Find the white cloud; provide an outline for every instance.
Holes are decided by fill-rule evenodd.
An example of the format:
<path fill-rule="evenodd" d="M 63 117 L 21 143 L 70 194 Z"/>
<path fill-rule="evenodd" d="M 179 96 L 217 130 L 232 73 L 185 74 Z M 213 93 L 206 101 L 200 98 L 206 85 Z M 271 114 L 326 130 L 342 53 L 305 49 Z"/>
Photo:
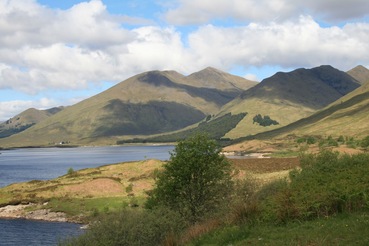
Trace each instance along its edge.
<path fill-rule="evenodd" d="M 200 1 L 194 0 L 178 0 L 177 5 L 169 9 L 164 15 L 165 19 L 170 23 L 177 25 L 200 24 L 204 24 L 214 19 L 233 19 L 241 21 L 253 22 L 284 21 L 293 17 L 297 17 L 302 14 L 316 15 L 328 22 L 334 22 L 360 18 L 368 16 L 369 10 L 369 1 L 365 0 L 310 0 L 255 0 L 204 0 Z"/>
<path fill-rule="evenodd" d="M 258 67 L 267 65 L 274 66 L 276 65 L 289 68 L 316 66 L 323 64 L 330 64 L 341 69 L 348 69 L 360 63 L 364 64 L 368 62 L 369 48 L 369 36 L 368 32 L 369 24 L 365 23 L 359 24 L 351 24 L 347 25 L 342 28 L 337 27 L 323 28 L 309 16 L 301 16 L 298 22 L 292 22 L 292 21 L 280 23 L 260 24 L 252 23 L 246 26 L 231 28 L 221 28 L 210 25 L 204 26 L 189 36 L 189 42 L 192 50 L 197 57 L 197 61 L 206 64 L 214 64 L 220 67 L 229 68 L 235 65 L 246 67 L 251 65 Z"/>
<path fill-rule="evenodd" d="M 244 78 L 252 81 L 260 81 L 258 77 L 256 76 L 258 75 L 252 74 L 245 74 L 247 75 L 243 76 Z"/>
<path fill-rule="evenodd" d="M 299 8 L 304 7 L 313 14 L 319 16 L 327 21 L 334 22 L 338 22 L 352 19 L 356 19 L 364 17 L 369 15 L 369 1 L 365 0 L 349 0 L 351 1 L 343 0 L 311 0 L 307 1 L 303 0 L 299 0 L 295 3 L 302 7 Z"/>
<path fill-rule="evenodd" d="M 201 1 L 193 0 L 180 0 L 178 6 L 169 10 L 165 13 L 165 17 L 168 22 L 178 25 L 195 24 L 202 24 L 206 23 L 212 19 L 225 19 L 230 18 L 238 20 L 248 21 L 250 20 L 259 21 L 272 20 L 280 18 L 284 18 L 291 15 L 293 9 L 289 3 L 284 0 L 205 0 Z"/>
<path fill-rule="evenodd" d="M 81 3 L 67 10 L 54 10 L 40 5 L 34 0 L 0 1 L 0 90 L 6 88 L 30 94 L 36 94 L 46 90 L 70 89 L 75 90 L 89 87 L 89 83 L 99 83 L 103 81 L 120 81 L 132 75 L 149 70 L 157 70 L 171 69 L 187 74 L 209 66 L 218 67 L 224 70 L 240 67 L 247 73 L 247 67 L 275 66 L 289 68 L 316 66 L 323 64 L 330 64 L 341 69 L 349 69 L 359 64 L 369 64 L 369 24 L 364 22 L 348 24 L 342 27 L 322 28 L 309 14 L 290 19 L 296 9 L 302 4 L 302 0 L 297 0 L 287 4 L 287 0 L 206 0 L 202 1 L 188 0 L 181 0 L 179 8 L 172 8 L 167 14 L 168 19 L 176 23 L 201 22 L 214 18 L 229 18 L 253 20 L 260 20 L 236 27 L 219 27 L 212 25 L 204 25 L 183 36 L 180 29 L 173 27 L 148 26 L 127 30 L 121 24 L 128 20 L 126 16 L 110 15 L 102 1 L 94 0 Z M 313 0 L 305 5 L 310 12 L 329 10 L 332 3 L 337 2 L 348 8 L 348 3 L 341 1 L 324 1 Z M 365 11 L 350 8 L 351 16 L 362 16 Z M 368 4 L 359 0 L 353 0 L 365 9 Z M 336 18 L 346 18 L 332 10 Z M 138 18 L 131 21 L 145 21 Z"/>

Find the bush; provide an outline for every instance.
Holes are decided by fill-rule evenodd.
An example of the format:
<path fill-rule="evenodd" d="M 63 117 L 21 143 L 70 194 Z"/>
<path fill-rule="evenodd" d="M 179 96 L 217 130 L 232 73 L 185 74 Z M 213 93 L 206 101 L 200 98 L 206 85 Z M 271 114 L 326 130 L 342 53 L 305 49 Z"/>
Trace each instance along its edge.
<path fill-rule="evenodd" d="M 301 159 L 301 171 L 296 170 L 290 173 L 290 183 L 287 187 L 281 188 L 273 197 L 275 217 L 282 222 L 294 219 L 309 219 L 328 216 L 344 212 L 351 212 L 369 208 L 369 175 L 366 174 L 369 167 L 369 154 L 345 155 L 339 155 L 338 152 L 324 151 L 318 154 L 306 154 Z"/>
<path fill-rule="evenodd" d="M 151 211 L 143 210 L 129 210 L 127 209 L 120 212 L 111 214 L 103 218 L 100 222 L 93 224 L 89 230 L 84 234 L 78 237 L 67 240 L 61 243 L 61 245 L 97 245 L 111 246 L 120 245 L 140 246 L 161 245 L 166 239 L 168 237 L 180 234 L 178 233 L 184 229 L 185 224 L 175 212 L 166 210 L 155 210 Z"/>
<path fill-rule="evenodd" d="M 364 148 L 368 148 L 369 146 L 369 136 L 365 137 L 365 138 L 361 140 L 360 146 Z"/>

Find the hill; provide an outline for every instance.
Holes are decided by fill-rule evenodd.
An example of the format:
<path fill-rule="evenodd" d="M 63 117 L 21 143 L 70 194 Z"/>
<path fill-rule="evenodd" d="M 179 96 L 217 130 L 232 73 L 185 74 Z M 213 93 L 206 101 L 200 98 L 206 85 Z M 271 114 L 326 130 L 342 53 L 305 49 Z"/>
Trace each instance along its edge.
<path fill-rule="evenodd" d="M 361 65 L 359 65 L 352 69 L 347 72 L 347 74 L 348 74 L 354 78 L 362 84 L 369 82 L 369 70 L 365 67 Z"/>
<path fill-rule="evenodd" d="M 302 68 L 286 73 L 279 72 L 272 76 L 264 80 L 254 87 L 244 92 L 234 100 L 224 106 L 219 115 L 230 113 L 234 114 L 245 113 L 249 113 L 238 124 L 235 128 L 226 134 L 225 137 L 233 139 L 246 136 L 251 135 L 285 126 L 300 119 L 308 116 L 337 100 L 343 96 L 361 86 L 356 80 L 344 72 L 327 65 L 316 67 L 317 68 L 307 69 Z"/>
<path fill-rule="evenodd" d="M 202 120 L 208 115 L 215 114 L 219 111 L 221 107 L 239 95 L 245 89 L 253 86 L 257 83 L 235 76 L 226 74 L 215 69 L 207 68 L 191 76 L 184 76 L 174 71 L 151 71 L 136 75 L 122 82 L 103 92 L 67 108 L 59 113 L 40 122 L 33 127 L 23 132 L 0 141 L 0 146 L 24 146 L 47 145 L 63 142 L 73 144 L 96 144 L 102 141 L 113 143 L 116 136 L 128 136 L 158 134 L 165 132 L 177 130 L 193 124 Z M 208 86 L 204 85 L 204 79 L 207 75 L 217 79 L 208 81 Z M 235 80 L 239 86 L 235 86 Z"/>
<path fill-rule="evenodd" d="M 28 128 L 53 115 L 64 109 L 64 107 L 56 107 L 44 110 L 40 110 L 33 108 L 28 109 L 0 124 L 0 138 L 2 138 L 7 137 L 25 130 Z"/>
<path fill-rule="evenodd" d="M 295 122 L 285 127 L 268 132 L 262 133 L 255 136 L 257 138 L 266 138 L 281 137 L 293 134 L 301 136 L 304 135 L 338 136 L 342 135 L 363 138 L 361 137 L 369 135 L 368 123 L 369 121 L 369 82 L 360 87 L 323 109 L 308 117 Z"/>

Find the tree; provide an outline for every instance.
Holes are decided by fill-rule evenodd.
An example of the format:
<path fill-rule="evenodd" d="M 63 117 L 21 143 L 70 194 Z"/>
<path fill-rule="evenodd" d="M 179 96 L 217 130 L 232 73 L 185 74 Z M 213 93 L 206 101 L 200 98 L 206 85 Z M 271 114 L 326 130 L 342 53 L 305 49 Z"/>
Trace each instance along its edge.
<path fill-rule="evenodd" d="M 172 153 L 169 161 L 164 165 L 164 169 L 158 176 L 156 180 L 156 186 L 147 202 L 148 207 L 152 207 L 158 205 L 163 205 L 180 213 L 182 217 L 186 218 L 193 223 L 215 211 L 231 192 L 232 183 L 231 176 L 231 165 L 224 156 L 220 154 L 221 150 L 215 140 L 211 140 L 205 135 L 195 135 L 195 136 L 179 142 Z"/>

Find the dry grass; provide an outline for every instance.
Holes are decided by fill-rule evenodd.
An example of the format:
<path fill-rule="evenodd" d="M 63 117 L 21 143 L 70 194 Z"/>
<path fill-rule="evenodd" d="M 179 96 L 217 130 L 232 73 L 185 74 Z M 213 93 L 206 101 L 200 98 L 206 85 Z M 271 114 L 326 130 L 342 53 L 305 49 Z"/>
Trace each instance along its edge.
<path fill-rule="evenodd" d="M 2 198 L 1 203 L 6 204 L 16 199 L 20 202 L 30 200 L 48 200 L 57 197 L 89 198 L 108 197 L 125 197 L 129 195 L 125 190 L 127 186 L 132 185 L 133 190 L 129 193 L 138 196 L 145 196 L 145 191 L 152 189 L 154 182 L 153 178 L 154 172 L 162 166 L 163 162 L 158 160 L 146 160 L 148 161 L 130 162 L 104 166 L 96 168 L 91 168 L 77 171 L 70 175 L 65 175 L 56 179 L 47 181 L 33 181 L 22 183 L 14 184 L 0 189 L 0 194 Z"/>

